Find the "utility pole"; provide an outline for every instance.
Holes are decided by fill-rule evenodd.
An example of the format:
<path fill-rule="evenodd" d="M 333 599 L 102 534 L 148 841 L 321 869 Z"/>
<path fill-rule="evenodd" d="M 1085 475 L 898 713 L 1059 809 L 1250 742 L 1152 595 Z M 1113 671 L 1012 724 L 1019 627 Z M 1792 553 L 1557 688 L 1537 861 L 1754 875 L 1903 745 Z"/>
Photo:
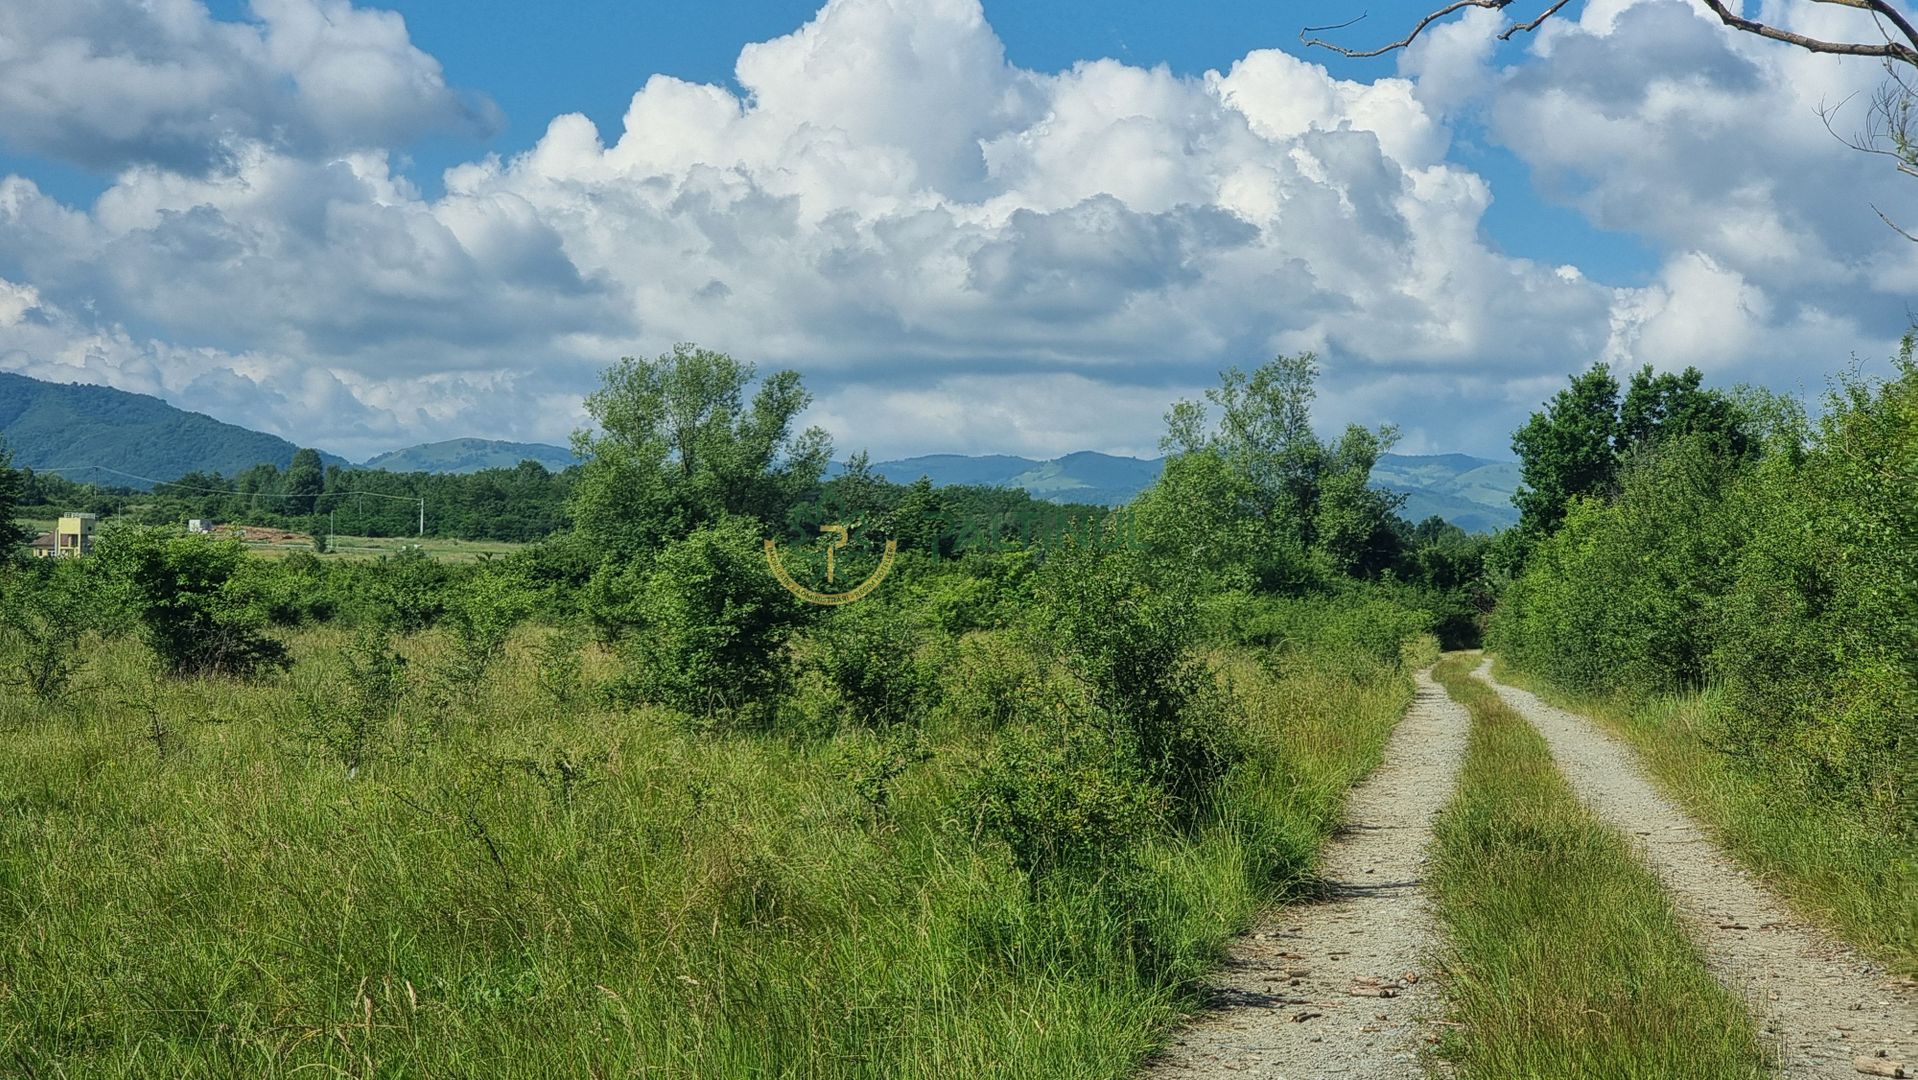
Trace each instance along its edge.
<path fill-rule="evenodd" d="M 418 534 L 419 538 L 423 539 L 424 527 L 424 511 L 425 501 L 423 498 L 419 500 L 419 517 Z"/>

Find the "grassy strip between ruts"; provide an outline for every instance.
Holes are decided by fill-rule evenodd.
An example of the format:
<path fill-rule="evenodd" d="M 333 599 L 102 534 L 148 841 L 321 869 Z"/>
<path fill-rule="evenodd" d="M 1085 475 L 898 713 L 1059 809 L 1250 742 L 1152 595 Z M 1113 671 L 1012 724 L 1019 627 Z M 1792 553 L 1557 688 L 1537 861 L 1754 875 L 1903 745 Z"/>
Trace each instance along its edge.
<path fill-rule="evenodd" d="M 1918 838 L 1903 837 L 1860 820 L 1856 812 L 1823 800 L 1777 776 L 1763 776 L 1741 768 L 1737 759 L 1713 749 L 1711 738 L 1721 700 L 1714 691 L 1638 702 L 1569 694 L 1518 671 L 1501 659 L 1494 673 L 1502 681 L 1531 690 L 1555 704 L 1593 718 L 1633 746 L 1660 787 L 1704 823 L 1730 851 L 1804 912 L 1833 924 L 1845 938 L 1884 960 L 1902 974 L 1918 974 Z"/>
<path fill-rule="evenodd" d="M 1441 1050 L 1467 1077 L 1714 1078 L 1760 1077 L 1766 1073 L 1764 1056 L 1742 1004 L 1714 980 L 1683 931 L 1662 889 L 1621 838 L 1585 811 L 1556 770 L 1542 738 L 1488 687 L 1467 675 L 1478 655 L 1452 654 L 1440 663 L 1434 675 L 1472 713 L 1472 736 L 1459 791 L 1438 824 L 1434 879 L 1448 938 L 1448 984 L 1455 1027 Z"/>

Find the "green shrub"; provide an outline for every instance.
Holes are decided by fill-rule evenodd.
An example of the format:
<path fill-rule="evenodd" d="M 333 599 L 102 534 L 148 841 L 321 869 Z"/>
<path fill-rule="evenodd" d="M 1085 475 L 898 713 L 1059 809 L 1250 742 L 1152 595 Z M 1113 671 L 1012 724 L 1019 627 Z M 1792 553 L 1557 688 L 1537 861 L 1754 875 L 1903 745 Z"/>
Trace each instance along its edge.
<path fill-rule="evenodd" d="M 329 620 L 337 613 L 338 603 L 332 587 L 328 565 L 312 553 L 294 552 L 281 559 L 252 558 L 243 561 L 235 572 L 233 586 L 238 596 L 267 622 L 276 627 L 295 627 Z"/>
<path fill-rule="evenodd" d="M 515 574 L 504 568 L 486 567 L 448 591 L 443 622 L 451 642 L 451 660 L 448 671 L 452 684 L 468 697 L 476 694 L 480 683 L 504 649 L 513 630 L 530 614 L 535 600 Z"/>
<path fill-rule="evenodd" d="M 919 722 L 932 701 L 936 687 L 930 667 L 919 655 L 924 638 L 907 616 L 886 606 L 868 601 L 840 607 L 823 620 L 819 636 L 819 647 L 812 662 L 840 701 L 842 720 L 855 726 L 882 728 Z"/>
<path fill-rule="evenodd" d="M 247 553 L 237 540 L 219 540 L 200 534 L 179 535 L 166 528 L 128 527 L 103 530 L 97 541 L 96 557 L 113 596 L 125 604 L 135 616 L 143 638 L 165 670 L 177 676 L 248 675 L 263 667 L 281 665 L 287 660 L 284 645 L 262 633 L 263 617 L 250 606 L 234 578 Z"/>
<path fill-rule="evenodd" d="M 362 628 L 351 643 L 339 652 L 345 674 L 343 684 L 305 692 L 300 696 L 300 709 L 305 722 L 304 738 L 344 766 L 350 778 L 383 750 L 398 719 L 398 710 L 410 687 L 406 660 L 394 650 L 389 632 L 380 628 Z"/>
<path fill-rule="evenodd" d="M 352 590 L 352 602 L 362 621 L 401 635 L 414 633 L 436 624 L 445 611 L 448 586 L 453 576 L 447 567 L 417 547 L 408 547 L 373 564 L 363 564 L 347 583 Z"/>
<path fill-rule="evenodd" d="M 1166 808 L 1164 798 L 1140 765 L 1137 749 L 1115 733 L 1123 726 L 1085 715 L 1065 716 L 1062 721 L 1009 731 L 995 746 L 968 792 L 976 836 L 1003 843 L 1035 893 L 1045 880 L 1060 873 L 1094 876 L 1132 864 L 1138 844 L 1160 826 Z"/>
<path fill-rule="evenodd" d="M 35 701 L 45 704 L 63 699 L 71 688 L 73 677 L 84 661 L 79 647 L 94 622 L 95 605 L 87 593 L 83 562 L 76 559 L 23 561 L 11 566 L 0 565 L 0 643 L 8 657 L 6 682 L 26 690 Z"/>
<path fill-rule="evenodd" d="M 1241 750 L 1209 678 L 1192 652 L 1198 636 L 1194 602 L 1187 586 L 1154 574 L 1152 565 L 1135 552 L 1099 552 L 1067 544 L 1049 555 L 1036 577 L 1035 600 L 1029 616 L 1030 639 L 1083 683 L 1094 717 L 1115 727 L 1114 739 L 1136 750 L 1144 773 L 1169 796 L 1179 817 L 1187 820 L 1200 809 Z"/>
<path fill-rule="evenodd" d="M 654 559 L 641 602 L 641 629 L 625 643 L 629 670 L 614 691 L 619 696 L 667 705 L 708 723 L 763 724 L 770 720 L 792 677 L 786 642 L 808 616 L 807 605 L 787 593 L 767 567 L 756 528 L 750 521 L 730 519 L 667 545 Z"/>

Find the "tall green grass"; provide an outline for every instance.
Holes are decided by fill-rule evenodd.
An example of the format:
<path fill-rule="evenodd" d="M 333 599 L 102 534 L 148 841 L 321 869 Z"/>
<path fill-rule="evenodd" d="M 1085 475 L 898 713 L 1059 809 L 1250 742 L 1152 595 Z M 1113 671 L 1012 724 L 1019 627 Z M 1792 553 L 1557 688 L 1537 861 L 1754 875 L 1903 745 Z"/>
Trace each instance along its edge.
<path fill-rule="evenodd" d="M 883 807 L 862 796 L 857 774 L 872 733 L 696 735 L 668 713 L 563 704 L 537 689 L 535 631 L 521 634 L 476 693 L 411 699 L 355 777 L 303 735 L 308 706 L 342 694 L 339 631 L 293 634 L 294 666 L 256 683 L 157 681 L 132 642 L 101 643 L 72 698 L 51 708 L 0 698 L 0 1074 L 39 1077 L 1116 1077 L 1129 1073 L 1193 1001 L 1190 987 L 1255 911 L 1302 883 L 1348 784 L 1372 766 L 1410 691 L 1396 668 L 1218 655 L 1252 752 L 1229 778 L 1214 815 L 1191 833 L 1168 832 L 1144 850 L 1145 888 L 1123 908 L 1064 893 L 1034 896 L 1006 857 L 969 836 L 958 801 L 993 730 L 980 718 L 948 709 L 927 722 L 924 758 L 893 778 Z M 402 643 L 416 676 L 444 665 L 446 645 L 431 634 Z M 1129 952 L 1140 920 L 1158 953 L 1151 966 Z"/>
<path fill-rule="evenodd" d="M 1447 989 L 1457 1024 L 1443 1048 L 1468 1077 L 1587 1078 L 1602 1080 L 1765 1076 L 1765 1061 L 1742 1004 L 1714 980 L 1685 934 L 1657 880 L 1637 862 L 1625 841 L 1586 812 L 1554 767 L 1542 738 L 1486 685 L 1467 676 L 1477 654 L 1452 654 L 1436 668 L 1437 679 L 1472 713 L 1472 732 L 1459 792 L 1437 825 L 1435 883 L 1449 942 Z"/>
<path fill-rule="evenodd" d="M 1739 759 L 1715 748 L 1725 702 L 1716 690 L 1635 702 L 1625 698 L 1570 694 L 1515 670 L 1501 659 L 1496 666 L 1497 677 L 1595 719 L 1631 744 L 1663 790 L 1700 819 L 1730 851 L 1800 909 L 1833 925 L 1849 940 L 1906 974 L 1918 974 L 1918 837 L 1888 832 L 1880 823 L 1863 821 L 1857 810 L 1820 796 L 1776 771 L 1742 768 Z"/>

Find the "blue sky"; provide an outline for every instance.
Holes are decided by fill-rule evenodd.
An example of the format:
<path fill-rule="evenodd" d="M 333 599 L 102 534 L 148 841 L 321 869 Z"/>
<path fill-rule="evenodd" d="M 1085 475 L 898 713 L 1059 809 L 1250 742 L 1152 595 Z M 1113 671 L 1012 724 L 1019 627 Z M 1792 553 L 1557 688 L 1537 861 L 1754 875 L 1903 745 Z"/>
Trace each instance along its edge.
<path fill-rule="evenodd" d="M 1688 0 L 1586 0 L 1535 35 L 1500 46 L 1490 12 L 1452 21 L 1408 54 L 1356 61 L 1298 45 L 1299 25 L 1340 19 L 1344 3 L 1019 3 L 930 0 L 669 4 L 299 0 L 31 0 L 1 17 L 0 139 L 0 368 L 51 379 L 108 382 L 356 457 L 419 440 L 467 435 L 563 441 L 604 362 L 690 339 L 803 372 L 839 448 L 879 453 L 1151 451 L 1165 405 L 1199 391 L 1220 367 L 1311 347 L 1325 364 L 1319 423 L 1398 423 L 1408 450 L 1503 454 L 1511 428 L 1569 371 L 1593 362 L 1703 367 L 1714 380 L 1812 391 L 1851 353 L 1881 357 L 1902 328 L 1918 265 L 1870 210 L 1909 204 L 1908 181 L 1834 143 L 1815 110 L 1876 82 L 1869 64 L 1807 57 L 1724 33 Z M 1422 8 L 1386 0 L 1341 38 L 1369 44 L 1398 34 Z"/>

